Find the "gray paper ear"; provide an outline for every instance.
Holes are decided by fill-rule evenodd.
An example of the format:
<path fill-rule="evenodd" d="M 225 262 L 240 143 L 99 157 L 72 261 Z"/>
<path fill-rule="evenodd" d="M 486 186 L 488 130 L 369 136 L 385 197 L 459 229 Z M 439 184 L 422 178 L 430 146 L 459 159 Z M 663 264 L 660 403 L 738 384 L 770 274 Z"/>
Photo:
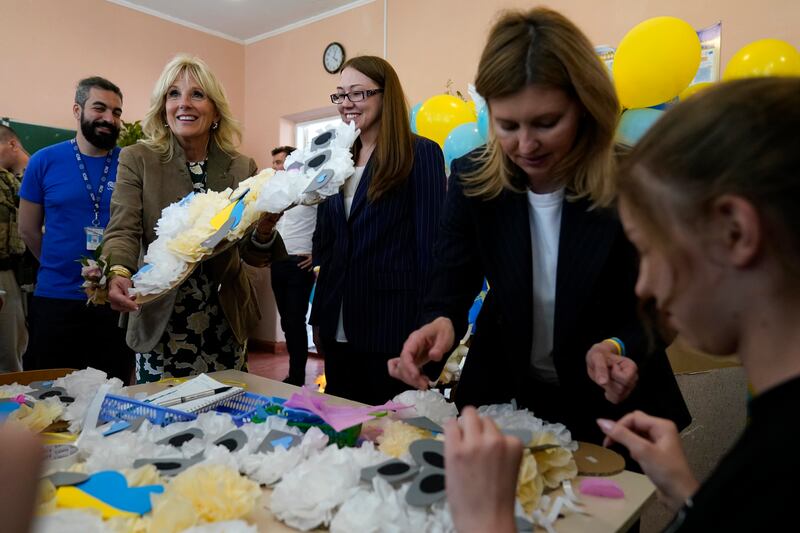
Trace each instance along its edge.
<path fill-rule="evenodd" d="M 198 463 L 203 460 L 203 454 L 201 453 L 189 458 L 154 458 L 138 459 L 133 462 L 133 467 L 138 468 L 150 464 L 154 465 L 161 475 L 170 476 L 176 475 L 184 471 L 191 466 Z"/>
<path fill-rule="evenodd" d="M 316 171 L 323 167 L 323 165 L 329 161 L 331 157 L 331 150 L 323 150 L 313 155 L 304 161 L 304 165 L 307 170 L 312 170 Z"/>
<path fill-rule="evenodd" d="M 74 401 L 74 398 L 68 396 L 66 390 L 61 387 L 52 387 L 48 388 L 38 389 L 26 394 L 38 400 L 42 400 L 49 397 L 57 397 L 66 403 L 70 403 Z"/>
<path fill-rule="evenodd" d="M 303 192 L 306 193 L 313 192 L 321 188 L 327 184 L 334 177 L 335 173 L 332 169 L 322 169 L 312 180 Z"/>
<path fill-rule="evenodd" d="M 443 428 L 438 424 L 429 418 L 427 417 L 413 417 L 411 418 L 403 419 L 402 422 L 422 429 L 437 433 L 443 433 Z"/>
<path fill-rule="evenodd" d="M 220 445 L 226 447 L 231 453 L 241 449 L 248 441 L 247 435 L 241 430 L 237 429 L 229 432 L 212 443 L 215 445 Z"/>
<path fill-rule="evenodd" d="M 76 485 L 89 479 L 89 475 L 84 473 L 68 472 L 57 472 L 43 478 L 50 481 L 55 487 Z"/>
<path fill-rule="evenodd" d="M 157 441 L 156 444 L 165 445 L 170 445 L 177 448 L 181 448 L 186 443 L 196 438 L 201 439 L 203 438 L 204 434 L 202 430 L 198 428 L 189 428 Z"/>
<path fill-rule="evenodd" d="M 397 459 L 391 459 L 380 464 L 362 469 L 360 476 L 363 481 L 369 482 L 376 476 L 380 476 L 388 482 L 393 484 L 403 482 L 412 478 L 419 472 L 419 468 L 404 462 Z"/>
<path fill-rule="evenodd" d="M 444 456 L 444 442 L 432 439 L 421 439 L 410 443 L 409 452 L 418 466 L 423 467 L 430 467 L 438 469 L 445 469 Z"/>
<path fill-rule="evenodd" d="M 444 498 L 446 494 L 445 489 L 445 472 L 443 469 L 428 467 L 426 466 L 421 469 L 419 474 L 411 485 L 406 493 L 406 501 L 409 505 L 417 507 L 423 507 L 428 506 Z"/>
<path fill-rule="evenodd" d="M 515 516 L 516 530 L 517 528 L 518 533 L 528 533 L 534 531 L 534 524 L 529 520 L 523 517 L 519 516 Z"/>
<path fill-rule="evenodd" d="M 274 451 L 277 448 L 282 447 L 286 449 L 289 449 L 299 444 L 302 440 L 300 436 L 274 429 L 267 434 L 265 438 L 256 450 L 256 453 L 266 453 Z"/>
<path fill-rule="evenodd" d="M 316 136 L 311 140 L 310 147 L 310 151 L 313 152 L 328 147 L 336 136 L 336 131 L 332 129 L 324 132 Z"/>
<path fill-rule="evenodd" d="M 520 441 L 521 440 L 524 446 L 528 446 L 533 438 L 533 434 L 530 430 L 522 429 L 508 429 L 502 431 L 506 435 L 517 437 Z"/>
<path fill-rule="evenodd" d="M 303 163 L 299 161 L 295 161 L 285 168 L 286 171 L 297 170 L 302 170 L 303 166 Z"/>

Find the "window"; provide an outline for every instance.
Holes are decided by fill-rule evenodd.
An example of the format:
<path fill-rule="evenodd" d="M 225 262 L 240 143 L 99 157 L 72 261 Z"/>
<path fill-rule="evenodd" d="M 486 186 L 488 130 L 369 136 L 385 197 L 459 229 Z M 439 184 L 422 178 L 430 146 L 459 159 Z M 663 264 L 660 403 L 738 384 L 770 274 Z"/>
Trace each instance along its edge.
<path fill-rule="evenodd" d="M 305 149 L 310 142 L 315 136 L 329 128 L 340 123 L 341 118 L 337 116 L 297 123 L 295 127 L 296 148 Z"/>

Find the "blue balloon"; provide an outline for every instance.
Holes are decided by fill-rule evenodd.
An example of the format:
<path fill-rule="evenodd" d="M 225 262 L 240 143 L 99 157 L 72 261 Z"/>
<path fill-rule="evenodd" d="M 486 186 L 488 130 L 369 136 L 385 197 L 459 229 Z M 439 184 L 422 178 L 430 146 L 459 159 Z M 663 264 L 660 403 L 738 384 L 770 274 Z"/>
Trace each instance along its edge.
<path fill-rule="evenodd" d="M 480 136 L 484 142 L 488 141 L 489 133 L 489 112 L 488 105 L 484 105 L 479 109 L 477 116 L 477 122 L 478 132 Z"/>
<path fill-rule="evenodd" d="M 615 137 L 616 142 L 629 146 L 634 146 L 641 138 L 664 113 L 664 111 L 648 108 L 630 109 L 624 112 L 618 125 Z"/>
<path fill-rule="evenodd" d="M 485 143 L 478 131 L 478 124 L 475 122 L 468 122 L 455 127 L 448 135 L 445 140 L 443 149 L 446 167 L 448 170 L 452 161 L 457 158 L 466 154 Z"/>
<path fill-rule="evenodd" d="M 412 132 L 416 134 L 418 133 L 417 131 L 416 120 L 417 114 L 423 103 L 419 102 L 413 106 L 410 112 L 410 124 Z"/>

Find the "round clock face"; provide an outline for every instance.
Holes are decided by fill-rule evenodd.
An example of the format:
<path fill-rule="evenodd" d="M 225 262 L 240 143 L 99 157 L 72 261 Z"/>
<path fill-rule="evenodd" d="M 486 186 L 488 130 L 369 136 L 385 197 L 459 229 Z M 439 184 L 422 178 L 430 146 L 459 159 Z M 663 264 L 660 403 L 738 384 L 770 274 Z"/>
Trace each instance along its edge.
<path fill-rule="evenodd" d="M 328 45 L 325 49 L 323 56 L 323 64 L 326 71 L 332 74 L 339 71 L 345 59 L 345 54 L 343 46 L 336 42 L 335 42 Z"/>

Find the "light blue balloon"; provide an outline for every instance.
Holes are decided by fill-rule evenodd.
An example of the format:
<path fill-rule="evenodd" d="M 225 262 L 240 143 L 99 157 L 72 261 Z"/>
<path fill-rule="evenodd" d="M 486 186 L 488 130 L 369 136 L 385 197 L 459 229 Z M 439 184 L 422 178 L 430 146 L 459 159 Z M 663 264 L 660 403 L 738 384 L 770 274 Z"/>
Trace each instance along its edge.
<path fill-rule="evenodd" d="M 413 106 L 410 112 L 410 126 L 413 133 L 418 134 L 417 130 L 416 121 L 417 114 L 422 105 L 422 101 Z"/>
<path fill-rule="evenodd" d="M 480 136 L 484 142 L 488 141 L 489 133 L 489 112 L 488 105 L 484 105 L 479 109 L 477 116 L 477 124 L 478 132 Z"/>
<path fill-rule="evenodd" d="M 629 146 L 634 146 L 664 113 L 664 111 L 648 108 L 630 109 L 624 112 L 618 125 L 615 137 L 616 142 Z"/>
<path fill-rule="evenodd" d="M 446 167 L 449 170 L 451 162 L 455 159 L 467 154 L 484 143 L 483 139 L 479 133 L 478 128 L 478 123 L 474 122 L 470 122 L 459 125 L 450 132 L 445 140 L 443 149 Z"/>

